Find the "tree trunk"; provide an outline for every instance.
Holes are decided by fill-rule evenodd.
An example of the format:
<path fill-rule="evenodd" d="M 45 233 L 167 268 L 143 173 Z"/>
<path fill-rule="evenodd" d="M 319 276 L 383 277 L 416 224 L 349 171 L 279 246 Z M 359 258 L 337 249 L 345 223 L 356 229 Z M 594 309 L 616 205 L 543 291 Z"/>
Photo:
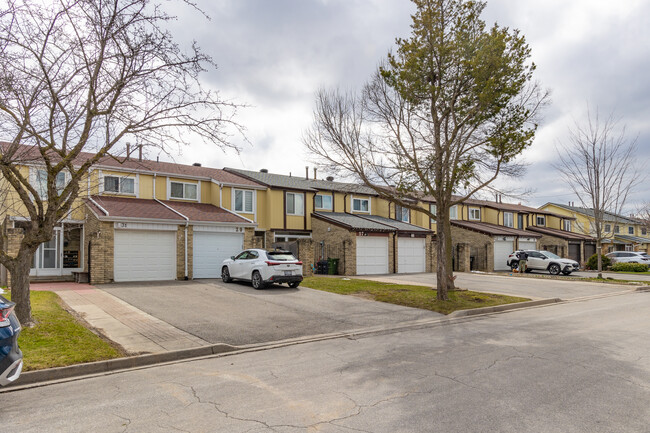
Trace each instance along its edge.
<path fill-rule="evenodd" d="M 19 320 L 23 326 L 31 326 L 33 322 L 31 313 L 30 292 L 29 276 L 32 260 L 32 255 L 26 252 L 21 250 L 16 258 L 15 265 L 11 274 L 11 300 L 16 303 L 15 312 Z"/>
<path fill-rule="evenodd" d="M 448 291 L 454 289 L 452 258 L 452 249 L 451 228 L 448 216 L 443 216 L 442 218 L 438 217 L 437 224 L 437 234 L 438 238 L 437 247 L 437 269 L 436 273 L 437 281 L 437 299 L 443 301 L 448 300 Z M 439 212 L 441 215 L 443 212 Z"/>
<path fill-rule="evenodd" d="M 597 239 L 597 248 L 596 246 L 597 252 L 597 264 L 598 278 L 603 278 L 602 273 L 602 244 L 600 239 Z"/>

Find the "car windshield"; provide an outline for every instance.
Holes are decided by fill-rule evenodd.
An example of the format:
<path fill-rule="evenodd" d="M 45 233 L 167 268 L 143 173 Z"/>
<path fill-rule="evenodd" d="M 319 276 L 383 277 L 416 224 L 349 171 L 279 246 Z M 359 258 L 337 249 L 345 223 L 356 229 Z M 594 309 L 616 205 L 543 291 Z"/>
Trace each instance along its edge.
<path fill-rule="evenodd" d="M 547 251 L 543 251 L 541 252 L 549 258 L 556 259 L 561 259 L 561 257 L 553 253 Z"/>
<path fill-rule="evenodd" d="M 269 259 L 279 261 L 293 261 L 297 260 L 293 254 L 289 252 L 280 251 L 277 251 L 273 252 L 268 252 L 267 254 Z"/>

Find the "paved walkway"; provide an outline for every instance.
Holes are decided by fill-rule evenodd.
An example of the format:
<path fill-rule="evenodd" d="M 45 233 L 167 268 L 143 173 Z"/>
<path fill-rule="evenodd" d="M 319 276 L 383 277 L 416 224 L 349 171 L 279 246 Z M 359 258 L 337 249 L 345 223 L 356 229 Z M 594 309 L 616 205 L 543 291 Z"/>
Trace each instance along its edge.
<path fill-rule="evenodd" d="M 152 353 L 177 350 L 207 345 L 211 344 L 202 339 L 178 329 L 163 321 L 146 313 L 111 295 L 88 284 L 64 283 L 31 283 L 31 290 L 46 290 L 56 292 L 68 306 L 86 320 L 92 327 L 96 328 L 106 337 L 120 345 L 128 352 L 132 354 L 141 353 Z"/>

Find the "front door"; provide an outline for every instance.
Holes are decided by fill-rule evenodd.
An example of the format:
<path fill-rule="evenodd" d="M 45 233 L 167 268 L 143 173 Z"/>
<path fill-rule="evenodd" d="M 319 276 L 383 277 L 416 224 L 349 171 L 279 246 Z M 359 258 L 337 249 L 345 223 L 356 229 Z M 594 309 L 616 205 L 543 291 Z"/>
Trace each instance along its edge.
<path fill-rule="evenodd" d="M 34 255 L 31 274 L 37 276 L 47 276 L 60 275 L 61 271 L 61 228 L 57 226 L 54 230 L 54 235 L 50 241 L 41 244 Z"/>

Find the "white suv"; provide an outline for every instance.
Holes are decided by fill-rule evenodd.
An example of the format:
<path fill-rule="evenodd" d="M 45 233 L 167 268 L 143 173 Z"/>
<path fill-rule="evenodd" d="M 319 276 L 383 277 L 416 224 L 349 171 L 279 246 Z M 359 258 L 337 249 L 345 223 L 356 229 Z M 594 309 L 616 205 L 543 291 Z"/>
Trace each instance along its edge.
<path fill-rule="evenodd" d="M 302 270 L 302 262 L 297 259 L 291 252 L 283 251 L 268 251 L 261 249 L 250 249 L 242 252 L 237 255 L 223 261 L 221 271 L 222 281 L 227 283 L 235 279 L 240 280 L 251 281 L 253 288 L 258 289 L 263 289 L 267 284 L 278 283 L 286 283 L 293 288 L 297 287 L 303 279 Z"/>
<path fill-rule="evenodd" d="M 635 263 L 650 264 L 650 256 L 646 253 L 642 252 L 622 251 L 617 251 L 606 254 L 612 261 L 614 263 Z"/>
<path fill-rule="evenodd" d="M 573 271 L 579 270 L 579 263 L 573 260 L 562 258 L 553 253 L 546 251 L 524 250 L 528 255 L 527 266 L 527 272 L 534 270 L 548 270 L 550 274 L 555 275 L 562 273 L 565 275 L 569 275 Z M 513 269 L 517 268 L 519 264 L 519 260 L 516 255 L 517 251 L 515 251 L 507 258 L 507 265 Z"/>

